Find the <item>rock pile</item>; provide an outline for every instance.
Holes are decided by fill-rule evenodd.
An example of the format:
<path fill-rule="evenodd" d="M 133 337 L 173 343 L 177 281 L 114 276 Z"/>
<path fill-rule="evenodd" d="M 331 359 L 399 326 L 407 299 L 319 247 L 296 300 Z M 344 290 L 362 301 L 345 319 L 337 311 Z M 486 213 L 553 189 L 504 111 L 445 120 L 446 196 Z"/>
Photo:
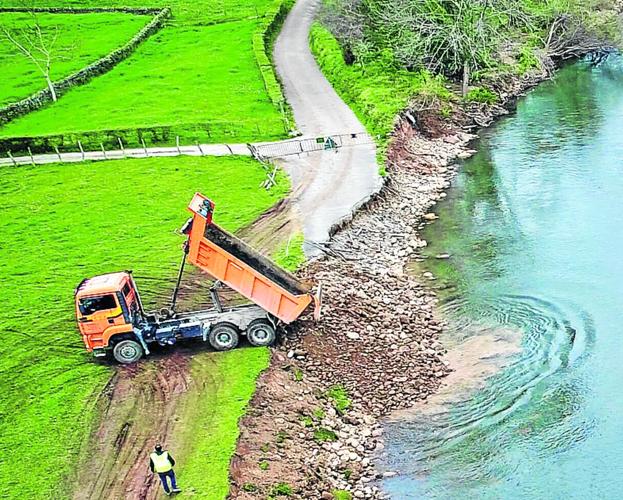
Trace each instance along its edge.
<path fill-rule="evenodd" d="M 232 498 L 256 498 L 268 495 L 285 480 L 296 498 L 333 498 L 335 490 L 347 491 L 355 498 L 384 498 L 375 483 L 382 478 L 371 462 L 371 455 L 382 449 L 381 434 L 377 419 L 393 410 L 410 406 L 436 390 L 449 369 L 442 358 L 444 349 L 437 338 L 443 326 L 434 315 L 435 295 L 404 269 L 426 244 L 417 231 L 436 218 L 429 210 L 445 193 L 455 169 L 449 164 L 455 157 L 472 154 L 465 146 L 474 137 L 456 129 L 442 130 L 435 139 L 416 133 L 405 124 L 396 133 L 398 137 L 390 154 L 391 177 L 382 192 L 339 231 L 325 248 L 325 257 L 310 264 L 301 275 L 323 285 L 323 315 L 319 323 L 306 316 L 287 334 L 273 356 L 271 367 L 259 382 L 250 413 L 241 424 L 242 432 L 232 470 L 233 481 Z M 349 399 L 346 409 L 330 397 L 331 387 L 343 387 Z M 268 464 L 264 471 L 258 464 L 264 461 Z"/>

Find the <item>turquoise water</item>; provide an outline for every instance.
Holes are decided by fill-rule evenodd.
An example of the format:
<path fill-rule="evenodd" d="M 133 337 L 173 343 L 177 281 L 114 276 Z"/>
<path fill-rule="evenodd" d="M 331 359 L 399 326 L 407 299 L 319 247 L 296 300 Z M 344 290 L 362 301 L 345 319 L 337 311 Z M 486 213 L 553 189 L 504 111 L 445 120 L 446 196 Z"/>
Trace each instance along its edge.
<path fill-rule="evenodd" d="M 507 367 L 487 381 L 485 387 L 433 418 L 418 416 L 387 424 L 385 466 L 399 474 L 383 483 L 393 498 L 494 499 L 623 499 L 623 205 L 623 62 L 613 57 L 597 69 L 581 62 L 563 69 L 552 82 L 545 83 L 521 100 L 516 113 L 483 133 L 477 147 L 479 153 L 465 163 L 446 200 L 437 208 L 440 218 L 426 230 L 428 256 L 446 252 L 453 256 L 447 262 L 429 258 L 425 265 L 437 275 L 443 311 L 450 323 L 447 335 L 456 342 L 485 328 L 510 327 L 523 331 L 522 352 Z"/>

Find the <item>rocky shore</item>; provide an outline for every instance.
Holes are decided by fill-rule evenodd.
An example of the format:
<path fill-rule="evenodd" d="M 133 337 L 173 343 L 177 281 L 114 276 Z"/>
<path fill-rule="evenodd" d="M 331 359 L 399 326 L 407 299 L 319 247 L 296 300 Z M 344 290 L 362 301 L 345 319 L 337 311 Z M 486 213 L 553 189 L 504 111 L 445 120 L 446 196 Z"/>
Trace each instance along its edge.
<path fill-rule="evenodd" d="M 544 78 L 546 74 L 509 82 L 497 89 L 502 105 L 456 107 L 452 119 L 442 120 L 437 113 L 415 113 L 398 123 L 388 154 L 388 179 L 383 190 L 334 235 L 322 258 L 309 264 L 300 274 L 323 284 L 323 318 L 318 324 L 308 317 L 286 334 L 281 345 L 273 351 L 270 368 L 261 376 L 247 415 L 241 422 L 241 433 L 231 469 L 231 498 L 268 498 L 282 496 L 311 499 L 385 498 L 376 483 L 383 477 L 375 468 L 370 457 L 384 447 L 379 419 L 392 411 L 407 408 L 436 391 L 451 368 L 443 357 L 445 350 L 438 337 L 444 325 L 435 314 L 436 298 L 425 282 L 435 277 L 427 273 L 417 278 L 405 272 L 405 265 L 418 257 L 418 251 L 428 243 L 419 237 L 419 230 L 435 220 L 434 206 L 444 195 L 456 171 L 454 160 L 474 154 L 469 145 L 475 129 L 490 124 L 496 117 L 507 113 L 515 97 Z"/>

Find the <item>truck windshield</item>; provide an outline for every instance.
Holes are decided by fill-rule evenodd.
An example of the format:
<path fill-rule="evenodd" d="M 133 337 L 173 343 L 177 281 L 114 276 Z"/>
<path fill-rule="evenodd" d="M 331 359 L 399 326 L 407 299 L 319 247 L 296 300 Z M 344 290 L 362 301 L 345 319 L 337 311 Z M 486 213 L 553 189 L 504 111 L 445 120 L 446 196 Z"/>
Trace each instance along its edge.
<path fill-rule="evenodd" d="M 82 315 L 89 315 L 99 311 L 107 310 L 117 308 L 117 303 L 113 294 L 109 294 L 105 295 L 81 298 L 79 302 L 79 308 Z"/>

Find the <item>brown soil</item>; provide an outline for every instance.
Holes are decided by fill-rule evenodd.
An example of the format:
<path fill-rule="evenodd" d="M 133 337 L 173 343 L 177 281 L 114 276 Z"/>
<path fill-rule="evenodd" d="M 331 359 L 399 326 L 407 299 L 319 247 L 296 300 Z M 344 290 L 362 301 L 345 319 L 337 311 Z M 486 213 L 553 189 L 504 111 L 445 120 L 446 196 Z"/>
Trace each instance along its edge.
<path fill-rule="evenodd" d="M 287 198 L 280 201 L 263 214 L 255 221 L 250 225 L 238 232 L 238 236 L 246 242 L 256 250 L 265 255 L 269 255 L 275 250 L 287 244 L 288 238 L 299 230 L 290 200 Z"/>
<path fill-rule="evenodd" d="M 180 397 L 189 391 L 194 383 L 188 373 L 188 353 L 176 352 L 169 355 L 144 361 L 135 365 L 117 367 L 111 383 L 101 397 L 102 413 L 100 421 L 92 436 L 75 482 L 77 486 L 73 499 L 113 499 L 128 498 L 145 500 L 158 498 L 157 478 L 149 471 L 149 456 L 156 442 L 162 442 L 175 448 L 171 438 L 171 427 L 175 421 L 175 417 Z"/>

